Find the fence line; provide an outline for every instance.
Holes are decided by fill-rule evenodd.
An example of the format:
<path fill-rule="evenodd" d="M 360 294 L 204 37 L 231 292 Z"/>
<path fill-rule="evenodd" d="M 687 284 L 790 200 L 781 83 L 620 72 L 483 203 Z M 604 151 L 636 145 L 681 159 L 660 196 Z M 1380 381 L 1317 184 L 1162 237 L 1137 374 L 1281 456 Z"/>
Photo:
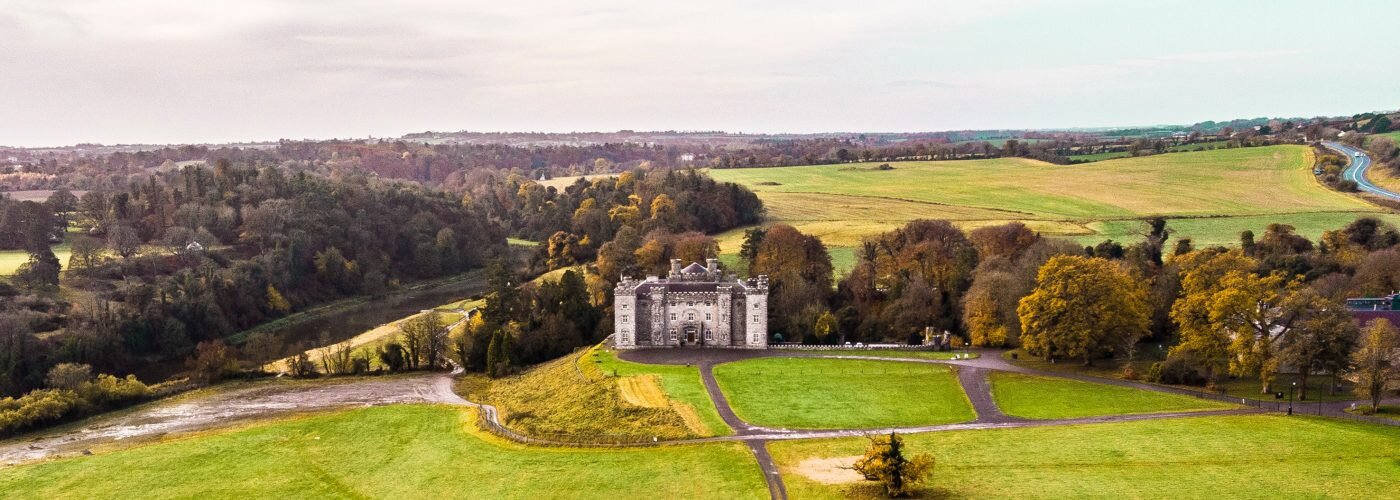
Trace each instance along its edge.
<path fill-rule="evenodd" d="M 1343 410 L 1329 411 L 1329 407 L 1335 404 L 1321 401 L 1295 401 L 1291 402 L 1284 400 L 1262 400 L 1243 397 L 1236 397 L 1221 393 L 1183 388 L 1177 388 L 1198 398 L 1207 399 L 1253 407 L 1274 412 L 1286 413 L 1291 405 L 1294 414 L 1305 415 L 1314 415 L 1391 426 L 1400 426 L 1400 420 L 1364 415 L 1353 414 Z"/>

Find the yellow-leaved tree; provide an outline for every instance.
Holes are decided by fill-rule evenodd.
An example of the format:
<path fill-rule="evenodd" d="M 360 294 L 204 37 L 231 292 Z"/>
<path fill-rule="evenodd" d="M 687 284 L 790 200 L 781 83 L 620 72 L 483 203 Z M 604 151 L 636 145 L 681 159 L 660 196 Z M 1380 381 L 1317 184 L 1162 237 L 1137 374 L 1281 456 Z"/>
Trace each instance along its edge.
<path fill-rule="evenodd" d="M 1022 327 L 1021 343 L 1029 353 L 1050 358 L 1080 358 L 1088 366 L 1097 355 L 1124 351 L 1148 332 L 1150 310 L 1147 303 L 1147 290 L 1144 283 L 1116 264 L 1101 258 L 1062 255 L 1050 258 L 1039 270 L 1035 287 L 1031 294 L 1022 299 L 1017 310 Z"/>

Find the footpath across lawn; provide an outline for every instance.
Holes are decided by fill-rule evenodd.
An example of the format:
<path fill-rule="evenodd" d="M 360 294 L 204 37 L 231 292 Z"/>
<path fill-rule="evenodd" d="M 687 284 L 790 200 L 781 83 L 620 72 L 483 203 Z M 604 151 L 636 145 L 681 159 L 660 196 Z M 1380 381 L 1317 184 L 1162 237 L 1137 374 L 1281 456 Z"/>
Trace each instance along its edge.
<path fill-rule="evenodd" d="M 216 433 L 109 453 L 0 470 L 0 490 L 5 498 L 434 498 L 763 498 L 768 495 L 762 475 L 748 450 L 736 443 L 633 449 L 529 448 L 482 434 L 474 428 L 474 413 L 464 408 L 432 405 L 390 405 L 291 419 L 229 432 Z"/>
<path fill-rule="evenodd" d="M 749 423 L 762 426 L 806 429 L 869 428 L 942 424 L 975 420 L 975 415 L 952 370 L 948 366 L 903 362 L 784 357 L 755 359 L 718 365 L 714 369 L 715 376 L 736 414 Z"/>

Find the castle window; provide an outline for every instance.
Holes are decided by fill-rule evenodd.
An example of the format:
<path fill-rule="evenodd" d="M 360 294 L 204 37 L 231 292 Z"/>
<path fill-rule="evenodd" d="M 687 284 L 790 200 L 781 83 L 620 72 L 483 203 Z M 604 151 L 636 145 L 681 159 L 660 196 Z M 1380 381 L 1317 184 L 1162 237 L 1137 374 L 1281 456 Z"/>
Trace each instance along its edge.
<path fill-rule="evenodd" d="M 686 303 L 688 307 L 692 307 L 696 304 L 692 301 Z"/>
<path fill-rule="evenodd" d="M 690 321 L 695 321 L 695 315 L 693 312 L 687 314 L 687 320 Z"/>
<path fill-rule="evenodd" d="M 673 312 L 674 313 L 670 313 L 670 320 L 674 321 L 675 320 L 677 319 L 677 314 Z"/>
<path fill-rule="evenodd" d="M 623 303 L 621 308 L 625 310 L 630 308 L 630 306 L 631 305 Z"/>
<path fill-rule="evenodd" d="M 705 319 L 706 321 L 710 321 L 712 318 L 712 317 L 711 313 L 706 313 L 705 315 Z"/>
<path fill-rule="evenodd" d="M 630 315 L 624 314 L 622 315 L 621 316 L 621 321 L 625 323 L 630 321 Z"/>
<path fill-rule="evenodd" d="M 759 321 L 760 316 L 757 314 L 756 314 L 752 316 L 752 322 L 754 323 L 758 323 Z"/>
<path fill-rule="evenodd" d="M 713 340 L 712 331 L 707 329 L 704 334 L 704 340 L 709 341 Z"/>

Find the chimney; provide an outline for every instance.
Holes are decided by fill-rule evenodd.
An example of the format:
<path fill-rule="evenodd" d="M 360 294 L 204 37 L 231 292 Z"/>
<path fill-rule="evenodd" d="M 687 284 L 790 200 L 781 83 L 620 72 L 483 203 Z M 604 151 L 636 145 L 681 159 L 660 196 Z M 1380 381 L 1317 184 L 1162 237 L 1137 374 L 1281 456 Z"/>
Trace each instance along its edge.
<path fill-rule="evenodd" d="M 671 263 L 670 273 L 671 277 L 679 277 L 681 273 L 681 265 L 682 261 L 679 259 L 671 259 L 670 263 Z"/>
<path fill-rule="evenodd" d="M 721 277 L 720 261 L 716 258 L 710 258 L 706 260 L 706 264 L 709 277 L 713 280 L 717 280 Z"/>

